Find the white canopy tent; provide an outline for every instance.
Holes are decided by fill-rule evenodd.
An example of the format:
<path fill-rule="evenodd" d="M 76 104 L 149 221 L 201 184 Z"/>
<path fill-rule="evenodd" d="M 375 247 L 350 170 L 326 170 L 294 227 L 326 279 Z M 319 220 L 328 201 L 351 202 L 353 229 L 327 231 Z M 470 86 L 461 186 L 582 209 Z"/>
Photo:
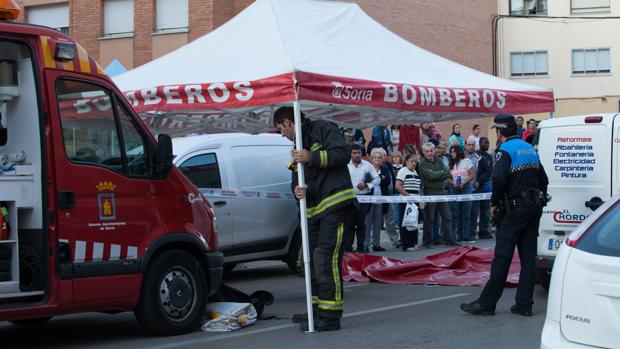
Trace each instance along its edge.
<path fill-rule="evenodd" d="M 499 113 L 515 113 L 522 114 L 553 111 L 554 103 L 552 90 L 501 79 L 463 66 L 426 51 L 397 36 L 369 17 L 354 3 L 317 0 L 257 0 L 241 13 L 214 31 L 158 59 L 113 78 L 132 105 L 156 132 L 164 131 L 173 135 L 202 132 L 244 131 L 254 133 L 272 129 L 271 114 L 280 105 L 292 103 L 295 109 L 297 150 L 302 148 L 300 110 L 308 117 L 326 119 L 346 127 L 362 128 L 379 124 L 393 124 L 472 118 Z M 300 200 L 300 206 L 310 332 L 314 332 L 310 289 L 308 244 L 305 200 Z M 304 185 L 303 166 L 299 166 L 299 184 Z"/>
<path fill-rule="evenodd" d="M 298 100 L 302 101 L 304 111 L 310 118 L 325 118 L 344 126 L 359 128 L 380 124 L 460 119 L 502 112 L 522 114 L 553 111 L 553 95 L 551 90 L 502 79 L 465 67 L 424 50 L 395 35 L 363 12 L 357 4 L 331 1 L 289 0 L 258 0 L 241 13 L 214 31 L 162 57 L 114 78 L 116 83 L 139 113 L 150 122 L 155 132 L 162 129 L 170 133 L 239 131 L 260 132 L 271 128 L 269 120 L 275 105 Z"/>

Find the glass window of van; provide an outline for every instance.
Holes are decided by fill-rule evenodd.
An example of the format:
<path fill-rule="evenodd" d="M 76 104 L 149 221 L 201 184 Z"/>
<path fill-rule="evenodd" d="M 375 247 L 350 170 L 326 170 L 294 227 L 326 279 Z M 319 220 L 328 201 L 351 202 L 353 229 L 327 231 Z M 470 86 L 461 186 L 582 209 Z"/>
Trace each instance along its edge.
<path fill-rule="evenodd" d="M 231 148 L 232 160 L 235 170 L 236 178 L 239 189 L 265 191 L 269 191 L 290 192 L 291 174 L 287 164 L 291 161 L 290 146 L 282 145 L 267 145 L 265 146 L 237 146 Z"/>
<path fill-rule="evenodd" d="M 220 174 L 217 157 L 214 153 L 208 153 L 195 156 L 187 160 L 180 165 L 179 168 L 198 188 L 222 188 Z"/>

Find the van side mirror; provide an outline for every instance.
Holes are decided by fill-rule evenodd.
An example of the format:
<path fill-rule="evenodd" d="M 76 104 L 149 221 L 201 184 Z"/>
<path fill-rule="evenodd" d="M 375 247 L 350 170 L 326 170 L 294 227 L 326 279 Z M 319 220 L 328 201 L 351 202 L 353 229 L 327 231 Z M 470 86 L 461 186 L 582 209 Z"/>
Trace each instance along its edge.
<path fill-rule="evenodd" d="M 172 144 L 171 137 L 167 134 L 160 134 L 158 137 L 157 155 L 156 162 L 156 172 L 165 176 L 168 174 L 172 167 L 173 154 L 172 153 Z"/>

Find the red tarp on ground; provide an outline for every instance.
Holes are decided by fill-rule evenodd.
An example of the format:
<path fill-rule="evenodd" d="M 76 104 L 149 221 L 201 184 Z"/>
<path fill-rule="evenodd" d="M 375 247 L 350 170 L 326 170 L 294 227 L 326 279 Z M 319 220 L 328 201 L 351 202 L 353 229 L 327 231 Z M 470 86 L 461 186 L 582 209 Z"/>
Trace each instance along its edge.
<path fill-rule="evenodd" d="M 342 266 L 343 280 L 348 281 L 367 282 L 376 281 L 385 283 L 466 286 L 481 286 L 485 285 L 489 277 L 493 255 L 493 248 L 484 249 L 470 246 L 460 247 L 412 261 L 403 261 L 395 259 L 367 254 L 345 253 Z M 515 254 L 512 261 L 506 286 L 513 287 L 518 283 L 520 268 L 520 262 L 517 254 Z"/>

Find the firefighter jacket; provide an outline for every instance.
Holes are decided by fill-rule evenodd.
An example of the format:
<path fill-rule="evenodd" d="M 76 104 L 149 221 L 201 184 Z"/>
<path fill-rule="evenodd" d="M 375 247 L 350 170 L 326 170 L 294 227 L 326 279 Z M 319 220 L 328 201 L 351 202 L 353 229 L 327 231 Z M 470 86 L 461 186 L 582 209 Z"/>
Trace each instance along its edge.
<path fill-rule="evenodd" d="M 353 204 L 356 199 L 347 166 L 351 156 L 351 148 L 345 141 L 338 128 L 335 124 L 321 120 L 313 121 L 306 119 L 302 125 L 302 140 L 303 148 L 309 151 L 309 162 L 305 164 L 304 170 L 307 189 L 306 199 L 307 203 L 307 217 L 315 219 L 320 218 L 337 209 Z M 292 162 L 288 166 L 292 171 L 292 187 L 293 191 L 298 182 L 296 163 Z"/>
<path fill-rule="evenodd" d="M 524 193 L 539 191 L 546 195 L 548 183 L 548 178 L 538 156 L 533 146 L 518 138 L 518 136 L 508 138 L 500 147 L 496 155 L 496 161 L 492 175 L 492 205 L 497 206 L 506 194 L 508 199 L 518 198 Z"/>

